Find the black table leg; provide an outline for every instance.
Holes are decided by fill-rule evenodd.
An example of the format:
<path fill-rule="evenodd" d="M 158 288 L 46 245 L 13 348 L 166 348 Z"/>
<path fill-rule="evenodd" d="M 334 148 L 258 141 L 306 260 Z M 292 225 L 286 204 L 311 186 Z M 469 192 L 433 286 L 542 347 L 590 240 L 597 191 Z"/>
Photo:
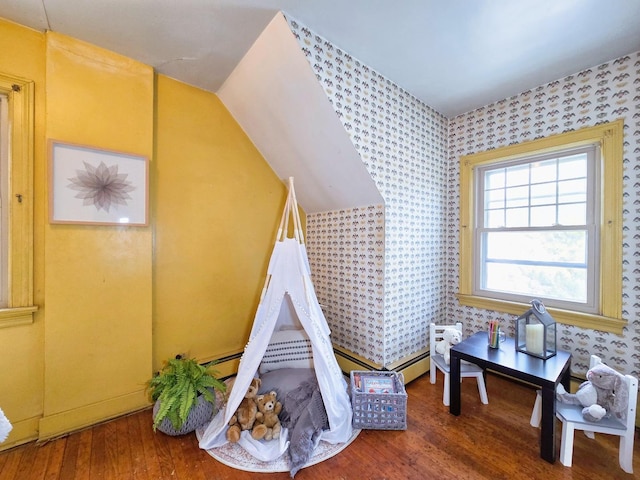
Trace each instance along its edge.
<path fill-rule="evenodd" d="M 542 458 L 550 463 L 554 463 L 556 459 L 555 424 L 555 386 L 554 384 L 542 388 L 541 392 L 542 396 L 542 414 L 541 425 L 540 448 L 540 453 Z"/>
<path fill-rule="evenodd" d="M 460 415 L 461 407 L 461 390 L 460 379 L 461 381 L 460 372 L 460 358 L 451 350 L 450 363 L 450 376 L 449 380 L 450 398 L 450 413 L 454 415 Z"/>

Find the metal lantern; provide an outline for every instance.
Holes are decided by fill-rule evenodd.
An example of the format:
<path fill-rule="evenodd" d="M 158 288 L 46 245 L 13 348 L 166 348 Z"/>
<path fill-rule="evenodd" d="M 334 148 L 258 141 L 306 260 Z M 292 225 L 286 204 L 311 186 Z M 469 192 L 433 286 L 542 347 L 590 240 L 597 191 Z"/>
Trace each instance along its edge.
<path fill-rule="evenodd" d="M 555 355 L 557 351 L 556 347 L 557 341 L 556 322 L 547 311 L 542 302 L 538 300 L 531 300 L 532 308 L 516 319 L 516 339 L 515 346 L 516 350 L 545 360 Z"/>

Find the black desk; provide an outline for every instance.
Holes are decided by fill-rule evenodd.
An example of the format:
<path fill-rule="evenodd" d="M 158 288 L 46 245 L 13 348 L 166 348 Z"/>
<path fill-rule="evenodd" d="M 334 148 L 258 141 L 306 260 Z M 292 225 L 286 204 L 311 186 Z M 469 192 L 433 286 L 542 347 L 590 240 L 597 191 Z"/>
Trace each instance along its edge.
<path fill-rule="evenodd" d="M 478 332 L 455 346 L 451 347 L 450 378 L 450 413 L 454 415 L 460 415 L 461 411 L 460 378 L 460 360 L 466 360 L 478 365 L 484 369 L 490 369 L 541 387 L 542 395 L 542 414 L 540 444 L 540 454 L 543 459 L 551 463 L 555 462 L 557 455 L 555 441 L 555 394 L 556 386 L 561 382 L 569 392 L 571 354 L 564 351 L 558 351 L 556 355 L 546 360 L 541 359 L 516 351 L 514 339 L 508 338 L 502 343 L 499 349 L 492 349 L 488 347 L 487 332 Z"/>

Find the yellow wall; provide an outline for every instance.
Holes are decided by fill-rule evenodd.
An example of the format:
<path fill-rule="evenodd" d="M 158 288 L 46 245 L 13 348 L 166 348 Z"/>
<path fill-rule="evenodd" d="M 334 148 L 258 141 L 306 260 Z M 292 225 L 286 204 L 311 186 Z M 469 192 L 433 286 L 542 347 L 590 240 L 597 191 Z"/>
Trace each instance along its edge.
<path fill-rule="evenodd" d="M 43 390 L 44 372 L 43 350 L 44 340 L 44 313 L 42 308 L 34 314 L 34 324 L 8 327 L 0 329 L 0 408 L 12 419 L 13 429 L 8 440 L 0 446 L 4 448 L 15 440 L 36 438 L 38 432 L 38 423 L 43 411 L 44 394 Z M 45 149 L 44 132 L 45 106 L 45 38 L 43 34 L 0 19 L 0 44 L 5 48 L 0 48 L 0 72 L 35 81 L 35 114 L 34 177 L 35 185 L 34 212 L 35 224 L 34 235 L 35 239 L 34 262 L 34 303 L 43 306 L 43 221 L 45 206 L 43 193 L 45 189 Z"/>
<path fill-rule="evenodd" d="M 215 95 L 154 74 L 151 67 L 59 34 L 38 32 L 0 19 L 0 44 L 12 46 L 0 50 L 0 72 L 33 80 L 36 88 L 35 135 L 35 244 L 34 261 L 36 314 L 33 324 L 0 328 L 0 405 L 15 427 L 0 450 L 34 439 L 56 436 L 149 405 L 144 384 L 164 359 L 182 351 L 203 360 L 241 353 L 248 336 L 285 196 L 285 188 Z M 147 156 L 150 160 L 150 226 L 144 227 L 53 225 L 48 222 L 47 138 Z"/>
<path fill-rule="evenodd" d="M 45 348 L 44 417 L 40 424 L 40 437 L 45 438 L 144 406 L 147 402 L 144 386 L 151 369 L 151 324 L 152 236 L 150 227 L 117 227 L 47 224 L 45 228 Z M 46 79 L 46 138 L 153 157 L 153 115 L 154 75 L 151 67 L 59 34 L 47 32 Z"/>
<path fill-rule="evenodd" d="M 158 368 L 163 360 L 179 353 L 187 353 L 202 360 L 221 357 L 242 351 L 247 340 L 266 271 L 280 216 L 286 197 L 285 186 L 277 177 L 216 96 L 160 75 L 157 80 L 157 121 L 156 160 L 154 164 L 154 204 L 153 221 L 155 234 L 154 287 L 154 367 Z"/>

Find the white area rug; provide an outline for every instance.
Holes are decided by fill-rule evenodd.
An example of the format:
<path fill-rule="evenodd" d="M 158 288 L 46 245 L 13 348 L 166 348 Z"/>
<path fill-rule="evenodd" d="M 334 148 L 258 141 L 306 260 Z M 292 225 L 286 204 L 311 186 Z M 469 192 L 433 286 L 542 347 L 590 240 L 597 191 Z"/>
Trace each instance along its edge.
<path fill-rule="evenodd" d="M 221 447 L 207 450 L 207 453 L 220 462 L 230 467 L 245 471 L 266 473 L 271 472 L 286 472 L 290 471 L 289 458 L 288 452 L 285 452 L 282 456 L 275 460 L 270 462 L 264 462 L 257 459 L 248 453 L 240 446 L 234 443 L 229 443 Z M 357 438 L 361 430 L 354 429 L 351 437 L 347 442 L 339 444 L 332 444 L 322 441 L 320 441 L 308 463 L 303 468 L 314 465 L 332 457 L 339 453 Z"/>

